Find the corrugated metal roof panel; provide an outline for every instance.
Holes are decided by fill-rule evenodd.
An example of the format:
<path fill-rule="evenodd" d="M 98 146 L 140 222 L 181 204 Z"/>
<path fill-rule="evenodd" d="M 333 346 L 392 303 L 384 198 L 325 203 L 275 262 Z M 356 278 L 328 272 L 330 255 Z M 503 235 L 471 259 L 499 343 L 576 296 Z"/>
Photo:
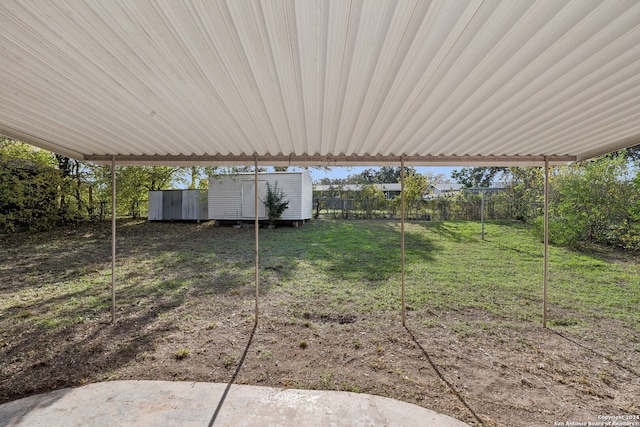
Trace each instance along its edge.
<path fill-rule="evenodd" d="M 116 155 L 119 161 L 131 163 L 169 162 L 247 164 L 257 156 L 262 163 L 383 164 L 405 157 L 413 164 L 531 164 L 551 155 L 553 161 L 578 160 L 640 143 L 640 3 L 635 0 L 493 0 L 265 1 L 90 1 L 82 2 L 1 2 L 0 16 L 0 133 L 81 159 L 102 161 Z"/>

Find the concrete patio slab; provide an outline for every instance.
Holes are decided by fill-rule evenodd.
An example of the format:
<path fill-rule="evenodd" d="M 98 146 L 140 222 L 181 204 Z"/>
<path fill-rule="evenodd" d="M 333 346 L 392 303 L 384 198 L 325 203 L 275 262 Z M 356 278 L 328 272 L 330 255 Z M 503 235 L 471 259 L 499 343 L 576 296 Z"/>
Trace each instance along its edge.
<path fill-rule="evenodd" d="M 113 381 L 59 390 L 18 400 L 0 405 L 0 426 L 212 426 L 415 426 L 461 427 L 469 425 L 452 418 L 413 404 L 377 396 L 347 392 L 286 389 L 243 385 L 232 385 L 225 396 L 227 384 L 150 381 Z"/>

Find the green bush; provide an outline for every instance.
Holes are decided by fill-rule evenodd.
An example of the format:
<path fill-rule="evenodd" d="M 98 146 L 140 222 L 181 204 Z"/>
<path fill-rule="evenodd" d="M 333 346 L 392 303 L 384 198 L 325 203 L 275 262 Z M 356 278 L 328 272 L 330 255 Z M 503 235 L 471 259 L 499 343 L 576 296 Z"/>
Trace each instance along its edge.
<path fill-rule="evenodd" d="M 58 205 L 59 190 L 62 180 L 59 171 L 51 167 L 40 165 L 24 160 L 11 160 L 1 159 L 0 164 L 0 229 L 6 232 L 13 232 L 23 230 L 38 231 L 51 229 L 65 218 L 65 213 Z"/>
<path fill-rule="evenodd" d="M 575 248 L 579 247 L 584 241 L 640 251 L 640 187 L 639 178 L 630 179 L 631 164 L 622 156 L 605 156 L 594 160 L 557 169 L 551 180 L 550 214 L 549 219 L 549 236 L 551 242 Z M 538 232 L 543 233 L 543 220 L 540 216 L 532 222 Z"/>
<path fill-rule="evenodd" d="M 289 201 L 285 199 L 286 195 L 281 188 L 279 188 L 276 181 L 273 187 L 270 186 L 269 182 L 266 183 L 267 189 L 266 199 L 262 201 L 265 206 L 270 224 L 274 224 L 276 220 L 280 218 L 289 205 Z"/>

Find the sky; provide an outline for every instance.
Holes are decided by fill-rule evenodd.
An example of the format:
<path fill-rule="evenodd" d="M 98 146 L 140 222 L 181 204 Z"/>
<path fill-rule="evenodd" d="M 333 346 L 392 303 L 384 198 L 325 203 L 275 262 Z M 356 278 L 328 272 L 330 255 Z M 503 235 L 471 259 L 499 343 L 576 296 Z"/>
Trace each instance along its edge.
<path fill-rule="evenodd" d="M 366 169 L 372 169 L 377 170 L 377 167 L 334 167 L 329 171 L 314 169 L 309 169 L 313 182 L 316 182 L 326 177 L 331 179 L 340 178 L 345 178 L 350 175 L 355 175 L 360 173 Z M 451 170 L 460 169 L 462 167 L 415 167 L 417 172 L 423 174 L 430 172 L 434 174 L 441 174 L 445 175 L 445 179 L 450 179 Z"/>

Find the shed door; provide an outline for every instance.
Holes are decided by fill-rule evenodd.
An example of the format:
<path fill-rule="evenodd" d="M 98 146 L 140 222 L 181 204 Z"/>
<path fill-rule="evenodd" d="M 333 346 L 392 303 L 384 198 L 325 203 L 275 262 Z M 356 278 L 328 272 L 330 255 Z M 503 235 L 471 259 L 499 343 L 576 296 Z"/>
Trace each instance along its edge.
<path fill-rule="evenodd" d="M 242 182 L 242 218 L 255 218 L 255 180 L 247 180 Z M 266 218 L 266 212 L 264 204 L 262 202 L 266 196 L 266 181 L 258 181 L 258 212 L 259 218 Z"/>
<path fill-rule="evenodd" d="M 163 220 L 182 220 L 182 191 L 171 190 L 163 192 Z"/>

